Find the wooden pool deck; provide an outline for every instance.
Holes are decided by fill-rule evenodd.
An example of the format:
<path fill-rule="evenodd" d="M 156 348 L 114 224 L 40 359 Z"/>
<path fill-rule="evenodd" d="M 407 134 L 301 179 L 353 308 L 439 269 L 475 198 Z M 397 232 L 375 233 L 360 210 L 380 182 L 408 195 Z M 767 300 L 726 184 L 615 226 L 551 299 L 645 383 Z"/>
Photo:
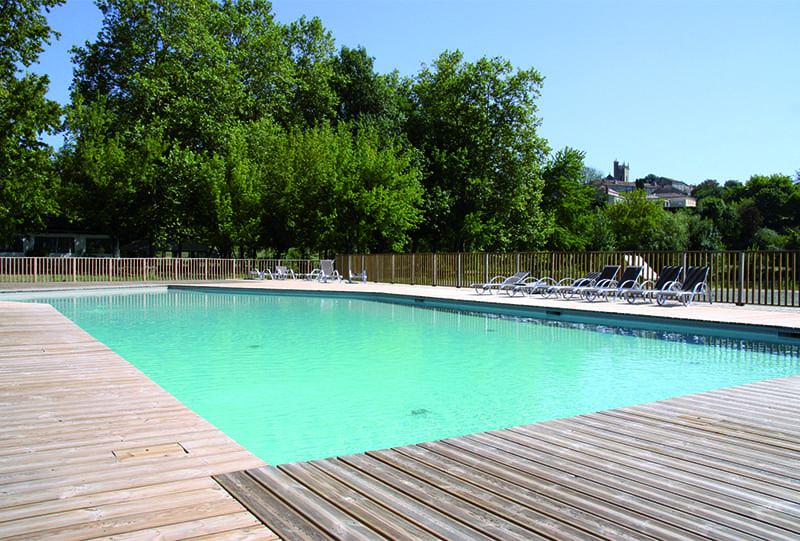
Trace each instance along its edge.
<path fill-rule="evenodd" d="M 47 305 L 6 303 L 0 297 L 0 539 L 715 539 L 800 539 L 800 375 L 625 408 L 463 437 L 305 463 L 268 467 Z M 800 332 L 800 310 L 775 310 L 706 305 L 665 307 L 478 296 L 464 289 L 368 284 L 331 284 L 240 281 L 215 284 L 221 287 L 342 290 L 497 303 L 529 303 L 560 311 L 578 309 L 607 313 L 611 319 L 632 315 L 711 323 L 736 323 Z"/>

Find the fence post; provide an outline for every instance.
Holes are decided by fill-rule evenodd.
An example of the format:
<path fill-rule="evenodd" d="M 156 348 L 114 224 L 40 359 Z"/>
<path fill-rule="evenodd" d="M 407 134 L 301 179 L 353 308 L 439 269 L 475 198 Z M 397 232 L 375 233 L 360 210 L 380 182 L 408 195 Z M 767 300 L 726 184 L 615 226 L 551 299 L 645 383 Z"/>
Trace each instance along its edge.
<path fill-rule="evenodd" d="M 462 253 L 458 252 L 457 263 L 457 282 L 456 287 L 460 288 L 461 286 L 462 288 Z"/>
<path fill-rule="evenodd" d="M 687 261 L 688 255 L 685 251 L 682 254 L 682 272 L 683 276 L 681 277 L 681 281 L 682 283 L 685 279 L 686 274 L 688 269 L 687 266 Z"/>
<path fill-rule="evenodd" d="M 76 259 L 72 257 L 71 261 L 72 271 L 72 280 L 73 282 L 77 282 L 76 275 Z"/>
<path fill-rule="evenodd" d="M 415 271 L 416 267 L 415 262 L 415 255 L 416 254 L 412 253 L 411 262 L 412 269 L 411 270 L 411 286 L 415 285 Z"/>
<path fill-rule="evenodd" d="M 738 291 L 737 300 L 736 304 L 739 306 L 743 306 L 745 304 L 744 281 L 745 257 L 745 252 L 741 251 L 739 254 L 739 260 L 737 281 Z"/>
<path fill-rule="evenodd" d="M 490 281 L 489 274 L 490 274 L 489 269 L 489 256 L 488 252 L 486 253 L 485 254 L 484 260 L 485 266 L 485 276 L 484 283 L 488 283 Z"/>
<path fill-rule="evenodd" d="M 390 283 L 394 284 L 395 282 L 395 254 L 391 254 L 391 276 Z"/>
<path fill-rule="evenodd" d="M 437 255 L 435 252 L 433 255 L 433 268 L 432 285 L 435 286 L 437 285 Z"/>

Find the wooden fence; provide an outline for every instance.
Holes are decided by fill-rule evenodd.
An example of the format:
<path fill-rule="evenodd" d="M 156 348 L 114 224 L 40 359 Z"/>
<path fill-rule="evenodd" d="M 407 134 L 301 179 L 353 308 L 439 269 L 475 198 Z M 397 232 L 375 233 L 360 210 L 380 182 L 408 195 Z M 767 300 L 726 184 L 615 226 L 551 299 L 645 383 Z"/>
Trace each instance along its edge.
<path fill-rule="evenodd" d="M 308 273 L 318 265 L 311 260 L 261 259 L 160 258 L 65 258 L 33 257 L 9 257 L 0 259 L 0 282 L 79 282 L 198 281 L 236 279 L 249 278 L 252 270 L 274 269 L 276 265 L 285 265 L 300 273 Z"/>
<path fill-rule="evenodd" d="M 546 276 L 558 280 L 569 277 L 578 277 L 611 264 L 620 265 L 623 269 L 629 265 L 645 263 L 655 275 L 664 265 L 697 266 L 710 266 L 709 282 L 714 295 L 714 302 L 798 307 L 800 303 L 798 280 L 800 251 L 718 251 L 714 252 L 561 252 L 406 254 L 339 255 L 336 261 L 337 267 L 346 277 L 348 270 L 358 272 L 366 270 L 369 281 L 416 285 L 467 287 L 472 283 L 489 281 L 493 276 L 508 276 L 518 271 L 530 271 L 532 276 L 541 278 Z"/>
<path fill-rule="evenodd" d="M 706 265 L 710 267 L 709 282 L 714 294 L 714 302 L 799 307 L 798 280 L 800 251 L 753 251 L 743 252 L 722 251 L 718 252 L 571 252 L 400 254 L 340 255 L 336 257 L 336 268 L 347 278 L 349 269 L 356 273 L 366 270 L 370 282 L 458 287 L 469 287 L 471 283 L 485 282 L 498 275 L 508 276 L 522 269 L 537 277 L 548 276 L 556 280 L 568 277 L 578 277 L 609 264 L 615 264 L 623 267 L 644 262 L 655 274 L 665 265 L 697 266 Z M 75 258 L 9 257 L 0 259 L 0 282 L 94 282 L 199 281 L 249 278 L 252 270 L 274 269 L 276 265 L 285 265 L 299 273 L 308 273 L 319 265 L 315 260 L 259 259 L 116 258 Z"/>

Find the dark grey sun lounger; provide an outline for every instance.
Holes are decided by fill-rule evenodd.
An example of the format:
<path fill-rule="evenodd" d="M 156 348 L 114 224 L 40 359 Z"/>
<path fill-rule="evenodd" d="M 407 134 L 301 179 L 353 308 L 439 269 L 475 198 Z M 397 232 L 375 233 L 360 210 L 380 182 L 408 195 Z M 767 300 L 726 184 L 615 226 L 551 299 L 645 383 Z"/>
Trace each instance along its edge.
<path fill-rule="evenodd" d="M 656 280 L 645 280 L 639 287 L 626 292 L 622 295 L 630 303 L 634 303 L 639 296 L 644 300 L 648 300 L 652 302 L 658 292 L 680 287 L 680 277 L 683 267 L 681 266 L 663 266 Z"/>
<path fill-rule="evenodd" d="M 643 270 L 643 266 L 628 266 L 624 271 L 619 281 L 611 280 L 604 285 L 585 288 L 580 291 L 582 297 L 586 300 L 593 301 L 599 297 L 603 297 L 607 301 L 612 298 L 616 300 L 620 295 L 637 288 Z"/>
<path fill-rule="evenodd" d="M 615 278 L 620 268 L 620 265 L 608 265 L 598 274 L 592 278 L 587 278 L 588 274 L 582 279 L 576 281 L 571 284 L 562 286 L 557 285 L 547 291 L 548 295 L 559 295 L 565 299 L 569 299 L 576 295 L 581 296 L 583 291 L 589 288 L 602 287 L 610 286 Z"/>
<path fill-rule="evenodd" d="M 667 299 L 672 298 L 679 300 L 685 305 L 689 305 L 698 297 L 704 296 L 709 303 L 713 303 L 713 295 L 707 283 L 707 278 L 709 270 L 709 266 L 700 266 L 698 267 L 688 267 L 684 281 L 680 285 L 672 289 L 655 292 L 654 297 L 659 305 L 663 305 Z"/>
<path fill-rule="evenodd" d="M 556 285 L 557 283 L 553 278 L 547 277 L 541 278 L 530 278 L 512 288 L 506 288 L 505 291 L 509 296 L 513 296 L 519 293 L 523 295 L 531 295 L 536 293 L 540 293 L 544 296 L 548 295 L 548 290 Z"/>
<path fill-rule="evenodd" d="M 521 283 L 524 283 L 525 278 L 531 273 L 529 272 L 520 271 L 509 277 L 500 276 L 496 276 L 486 283 L 474 283 L 469 286 L 475 289 L 476 293 L 481 294 L 488 292 L 492 295 L 492 290 L 496 289 L 499 292 L 509 288 L 513 289 L 513 287 Z"/>

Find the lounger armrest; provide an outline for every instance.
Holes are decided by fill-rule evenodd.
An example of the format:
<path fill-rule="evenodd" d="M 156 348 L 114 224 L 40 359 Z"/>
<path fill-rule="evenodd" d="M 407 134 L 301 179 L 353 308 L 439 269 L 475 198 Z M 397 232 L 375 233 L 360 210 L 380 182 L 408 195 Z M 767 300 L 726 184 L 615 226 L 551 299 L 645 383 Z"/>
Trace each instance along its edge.
<path fill-rule="evenodd" d="M 603 280 L 596 282 L 591 286 L 589 287 L 600 288 L 616 288 L 617 286 L 617 281 L 612 279 L 607 279 L 609 280 Z"/>

